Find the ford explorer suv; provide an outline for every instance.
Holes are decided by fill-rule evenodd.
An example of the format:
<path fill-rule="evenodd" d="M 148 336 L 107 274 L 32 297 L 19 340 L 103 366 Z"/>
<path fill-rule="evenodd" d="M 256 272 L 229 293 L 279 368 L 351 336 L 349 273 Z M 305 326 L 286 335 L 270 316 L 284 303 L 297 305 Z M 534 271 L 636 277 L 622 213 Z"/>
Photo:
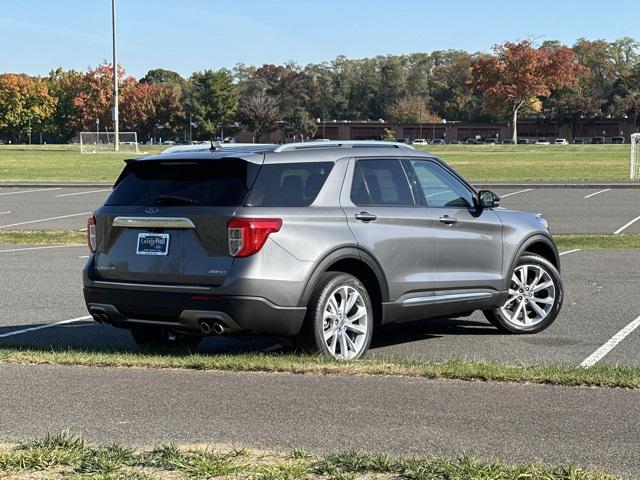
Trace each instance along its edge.
<path fill-rule="evenodd" d="M 376 328 L 390 323 L 463 316 L 479 310 L 501 331 L 527 335 L 546 329 L 557 316 L 564 300 L 558 252 L 545 220 L 538 215 L 499 208 L 499 196 L 488 190 L 478 191 L 439 158 L 404 144 L 379 142 L 332 142 L 289 144 L 183 150 L 128 160 L 108 199 L 88 220 L 88 241 L 91 254 L 84 270 L 84 295 L 89 312 L 97 322 L 129 329 L 139 346 L 184 344 L 194 348 L 204 336 L 260 333 L 293 338 L 298 345 L 340 359 L 357 359 L 366 352 Z"/>

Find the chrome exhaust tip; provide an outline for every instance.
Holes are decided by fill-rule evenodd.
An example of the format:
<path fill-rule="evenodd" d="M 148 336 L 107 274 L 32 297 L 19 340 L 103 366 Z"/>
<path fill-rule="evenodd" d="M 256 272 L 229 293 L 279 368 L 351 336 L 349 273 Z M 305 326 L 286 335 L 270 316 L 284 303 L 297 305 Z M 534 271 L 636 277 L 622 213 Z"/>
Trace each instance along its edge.
<path fill-rule="evenodd" d="M 224 334 L 227 330 L 225 326 L 220 323 L 217 322 L 213 324 L 213 330 L 216 335 L 220 335 Z"/>
<path fill-rule="evenodd" d="M 208 322 L 204 321 L 203 320 L 200 324 L 200 326 L 201 332 L 208 335 L 209 334 L 212 332 L 212 328 L 210 324 Z"/>

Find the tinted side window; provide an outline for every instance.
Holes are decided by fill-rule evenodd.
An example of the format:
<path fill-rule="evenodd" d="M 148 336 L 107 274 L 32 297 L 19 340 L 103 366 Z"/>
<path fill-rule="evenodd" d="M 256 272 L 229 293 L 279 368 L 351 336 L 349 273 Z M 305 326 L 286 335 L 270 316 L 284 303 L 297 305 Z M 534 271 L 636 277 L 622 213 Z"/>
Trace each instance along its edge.
<path fill-rule="evenodd" d="M 250 195 L 247 203 L 251 206 L 309 206 L 316 198 L 333 167 L 333 162 L 319 162 L 317 163 L 302 163 L 268 164 L 263 166 L 258 175 L 255 186 Z"/>
<path fill-rule="evenodd" d="M 416 174 L 417 179 L 422 189 L 428 206 L 433 207 L 471 208 L 474 204 L 472 194 L 467 187 L 456 178 L 440 166 L 433 162 L 420 160 L 411 160 L 411 164 Z"/>
<path fill-rule="evenodd" d="M 359 160 L 356 165 L 352 187 L 351 198 L 355 205 L 405 206 L 414 206 L 414 200 L 403 168 L 399 160 Z"/>

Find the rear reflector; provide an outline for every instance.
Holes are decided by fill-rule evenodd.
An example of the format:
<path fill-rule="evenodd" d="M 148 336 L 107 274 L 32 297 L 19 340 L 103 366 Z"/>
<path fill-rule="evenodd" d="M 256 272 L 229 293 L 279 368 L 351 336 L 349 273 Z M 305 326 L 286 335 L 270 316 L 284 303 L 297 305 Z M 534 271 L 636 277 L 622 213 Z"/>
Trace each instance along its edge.
<path fill-rule="evenodd" d="M 270 234 L 279 231 L 282 225 L 282 219 L 264 218 L 244 218 L 240 217 L 229 220 L 228 227 L 228 243 L 230 255 L 236 257 L 246 257 L 257 253 L 263 246 Z"/>
<path fill-rule="evenodd" d="M 96 250 L 96 234 L 95 217 L 89 217 L 87 220 L 87 242 L 90 252 L 94 253 Z"/>

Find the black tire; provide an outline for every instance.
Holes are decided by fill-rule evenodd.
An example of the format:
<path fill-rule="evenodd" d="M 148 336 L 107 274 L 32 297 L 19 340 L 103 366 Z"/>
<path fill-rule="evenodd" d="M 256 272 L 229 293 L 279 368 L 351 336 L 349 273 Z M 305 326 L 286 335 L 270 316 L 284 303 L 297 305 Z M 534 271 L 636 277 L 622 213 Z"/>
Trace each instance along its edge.
<path fill-rule="evenodd" d="M 556 319 L 560 311 L 563 301 L 563 288 L 562 279 L 559 272 L 553 264 L 545 258 L 538 255 L 530 254 L 526 254 L 519 258 L 514 268 L 514 272 L 519 267 L 526 265 L 532 265 L 543 269 L 553 281 L 555 290 L 555 300 L 545 318 L 532 326 L 516 325 L 503 313 L 501 308 L 497 308 L 483 312 L 489 322 L 503 332 L 515 334 L 530 334 L 537 333 L 549 327 Z M 510 280 L 513 275 L 511 271 Z"/>
<path fill-rule="evenodd" d="M 190 351 L 196 351 L 203 337 L 192 335 L 178 334 L 159 328 L 137 327 L 130 330 L 134 340 L 139 347 L 144 348 L 163 350 L 172 349 L 186 349 Z"/>
<path fill-rule="evenodd" d="M 308 304 L 307 311 L 302 331 L 296 339 L 297 346 L 302 349 L 317 352 L 323 355 L 344 360 L 354 360 L 362 357 L 368 350 L 372 337 L 374 321 L 373 309 L 369 295 L 364 285 L 355 277 L 349 274 L 340 272 L 327 272 L 321 276 Z M 349 319 L 349 313 L 353 311 L 353 318 L 358 310 L 364 308 L 366 312 L 366 318 L 362 317 L 367 326 L 362 325 L 363 320 L 358 319 L 357 327 L 366 329 L 366 333 L 352 331 L 344 324 L 349 323 L 344 320 L 335 320 L 336 324 L 328 328 L 328 323 L 324 322 L 323 317 L 331 295 L 342 287 L 353 288 L 361 295 L 354 306 L 342 317 Z M 343 334 L 348 335 L 352 343 L 347 346 L 347 359 L 336 355 L 340 349 L 340 339 Z M 336 339 L 335 355 L 325 341 L 325 332 L 330 330 L 338 331 Z M 350 354 L 351 345 L 358 346 L 357 351 L 353 349 L 354 355 Z"/>

